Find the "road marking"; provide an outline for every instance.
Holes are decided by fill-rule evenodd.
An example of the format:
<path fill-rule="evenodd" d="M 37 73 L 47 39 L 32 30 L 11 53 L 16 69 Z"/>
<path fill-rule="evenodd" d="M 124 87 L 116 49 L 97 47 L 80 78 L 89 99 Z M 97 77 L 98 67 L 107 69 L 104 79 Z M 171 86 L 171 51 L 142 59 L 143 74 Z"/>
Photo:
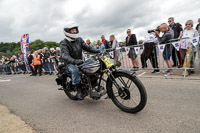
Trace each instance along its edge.
<path fill-rule="evenodd" d="M 10 79 L 8 79 L 4 80 L 0 79 L 0 82 L 8 82 L 12 80 Z"/>
<path fill-rule="evenodd" d="M 0 78 L 6 78 L 4 79 L 10 78 L 8 79 L 19 78 L 28 77 L 30 75 L 12 75 L 3 77 Z"/>
<path fill-rule="evenodd" d="M 139 77 L 147 73 L 145 72 L 142 73 L 138 75 Z"/>

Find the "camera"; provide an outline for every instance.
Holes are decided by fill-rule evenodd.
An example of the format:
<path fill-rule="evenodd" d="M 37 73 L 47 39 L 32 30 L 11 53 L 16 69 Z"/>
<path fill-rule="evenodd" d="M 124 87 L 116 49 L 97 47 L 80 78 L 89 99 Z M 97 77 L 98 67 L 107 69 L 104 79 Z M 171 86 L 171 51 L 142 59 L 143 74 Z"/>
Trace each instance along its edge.
<path fill-rule="evenodd" d="M 157 28 L 153 30 L 149 30 L 146 32 L 151 33 L 155 31 L 161 32 L 160 31 L 160 27 L 157 27 Z"/>

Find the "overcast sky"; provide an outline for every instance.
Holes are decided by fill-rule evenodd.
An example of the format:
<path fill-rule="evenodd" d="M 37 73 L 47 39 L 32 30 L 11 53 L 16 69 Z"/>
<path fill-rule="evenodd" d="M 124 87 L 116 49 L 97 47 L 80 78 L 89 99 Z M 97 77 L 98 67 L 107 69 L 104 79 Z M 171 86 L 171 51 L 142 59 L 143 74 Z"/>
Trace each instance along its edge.
<path fill-rule="evenodd" d="M 69 23 L 75 22 L 79 24 L 80 36 L 85 40 L 89 38 L 92 41 L 97 41 L 103 33 L 106 37 L 106 39 L 109 39 L 109 35 L 113 34 L 116 35 L 116 39 L 120 41 L 124 41 L 127 34 L 126 33 L 127 28 L 131 28 L 133 33 L 137 35 L 137 40 L 143 39 L 149 29 L 153 29 L 163 22 L 167 23 L 168 17 L 174 17 L 176 22 L 180 22 L 183 26 L 187 20 L 192 19 L 196 26 L 198 17 L 200 19 L 200 0 L 165 0 L 167 1 L 159 0 L 142 0 L 138 1 L 134 0 L 0 0 L 0 42 L 10 42 L 12 41 L 16 42 L 20 41 L 21 36 L 25 33 L 30 33 L 30 41 L 33 41 L 37 39 L 40 39 L 44 41 L 54 41 L 58 42 L 64 38 L 63 27 Z"/>

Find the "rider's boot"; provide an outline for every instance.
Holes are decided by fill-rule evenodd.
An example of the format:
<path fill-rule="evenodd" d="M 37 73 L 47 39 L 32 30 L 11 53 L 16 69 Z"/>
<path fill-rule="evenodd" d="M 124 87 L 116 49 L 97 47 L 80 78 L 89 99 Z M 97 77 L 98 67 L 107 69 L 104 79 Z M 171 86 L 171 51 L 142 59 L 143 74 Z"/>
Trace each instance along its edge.
<path fill-rule="evenodd" d="M 78 100 L 83 100 L 84 98 L 82 91 L 82 87 L 81 84 L 77 84 L 76 86 L 77 90 L 77 96 Z"/>

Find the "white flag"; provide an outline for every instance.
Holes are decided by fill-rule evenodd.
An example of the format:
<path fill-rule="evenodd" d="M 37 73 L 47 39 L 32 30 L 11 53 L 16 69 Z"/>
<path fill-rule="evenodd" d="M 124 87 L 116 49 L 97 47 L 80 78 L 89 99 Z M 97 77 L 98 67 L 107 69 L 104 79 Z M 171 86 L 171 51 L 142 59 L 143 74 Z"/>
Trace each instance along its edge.
<path fill-rule="evenodd" d="M 195 37 L 190 40 L 190 41 L 193 45 L 194 46 L 198 45 L 199 40 L 199 36 L 197 37 Z"/>
<path fill-rule="evenodd" d="M 125 47 L 126 53 L 127 55 L 129 53 L 130 49 L 129 47 Z"/>
<path fill-rule="evenodd" d="M 134 47 L 136 54 L 138 54 L 140 49 L 140 47 Z"/>
<path fill-rule="evenodd" d="M 114 58 L 114 55 L 112 50 L 110 53 L 109 51 L 110 56 L 113 58 Z"/>
<path fill-rule="evenodd" d="M 166 44 L 161 44 L 163 45 L 159 45 L 159 48 L 160 52 L 163 52 Z"/>
<path fill-rule="evenodd" d="M 172 45 L 177 49 L 175 50 L 179 51 L 180 45 L 180 41 L 176 41 L 178 42 L 173 42 Z"/>

